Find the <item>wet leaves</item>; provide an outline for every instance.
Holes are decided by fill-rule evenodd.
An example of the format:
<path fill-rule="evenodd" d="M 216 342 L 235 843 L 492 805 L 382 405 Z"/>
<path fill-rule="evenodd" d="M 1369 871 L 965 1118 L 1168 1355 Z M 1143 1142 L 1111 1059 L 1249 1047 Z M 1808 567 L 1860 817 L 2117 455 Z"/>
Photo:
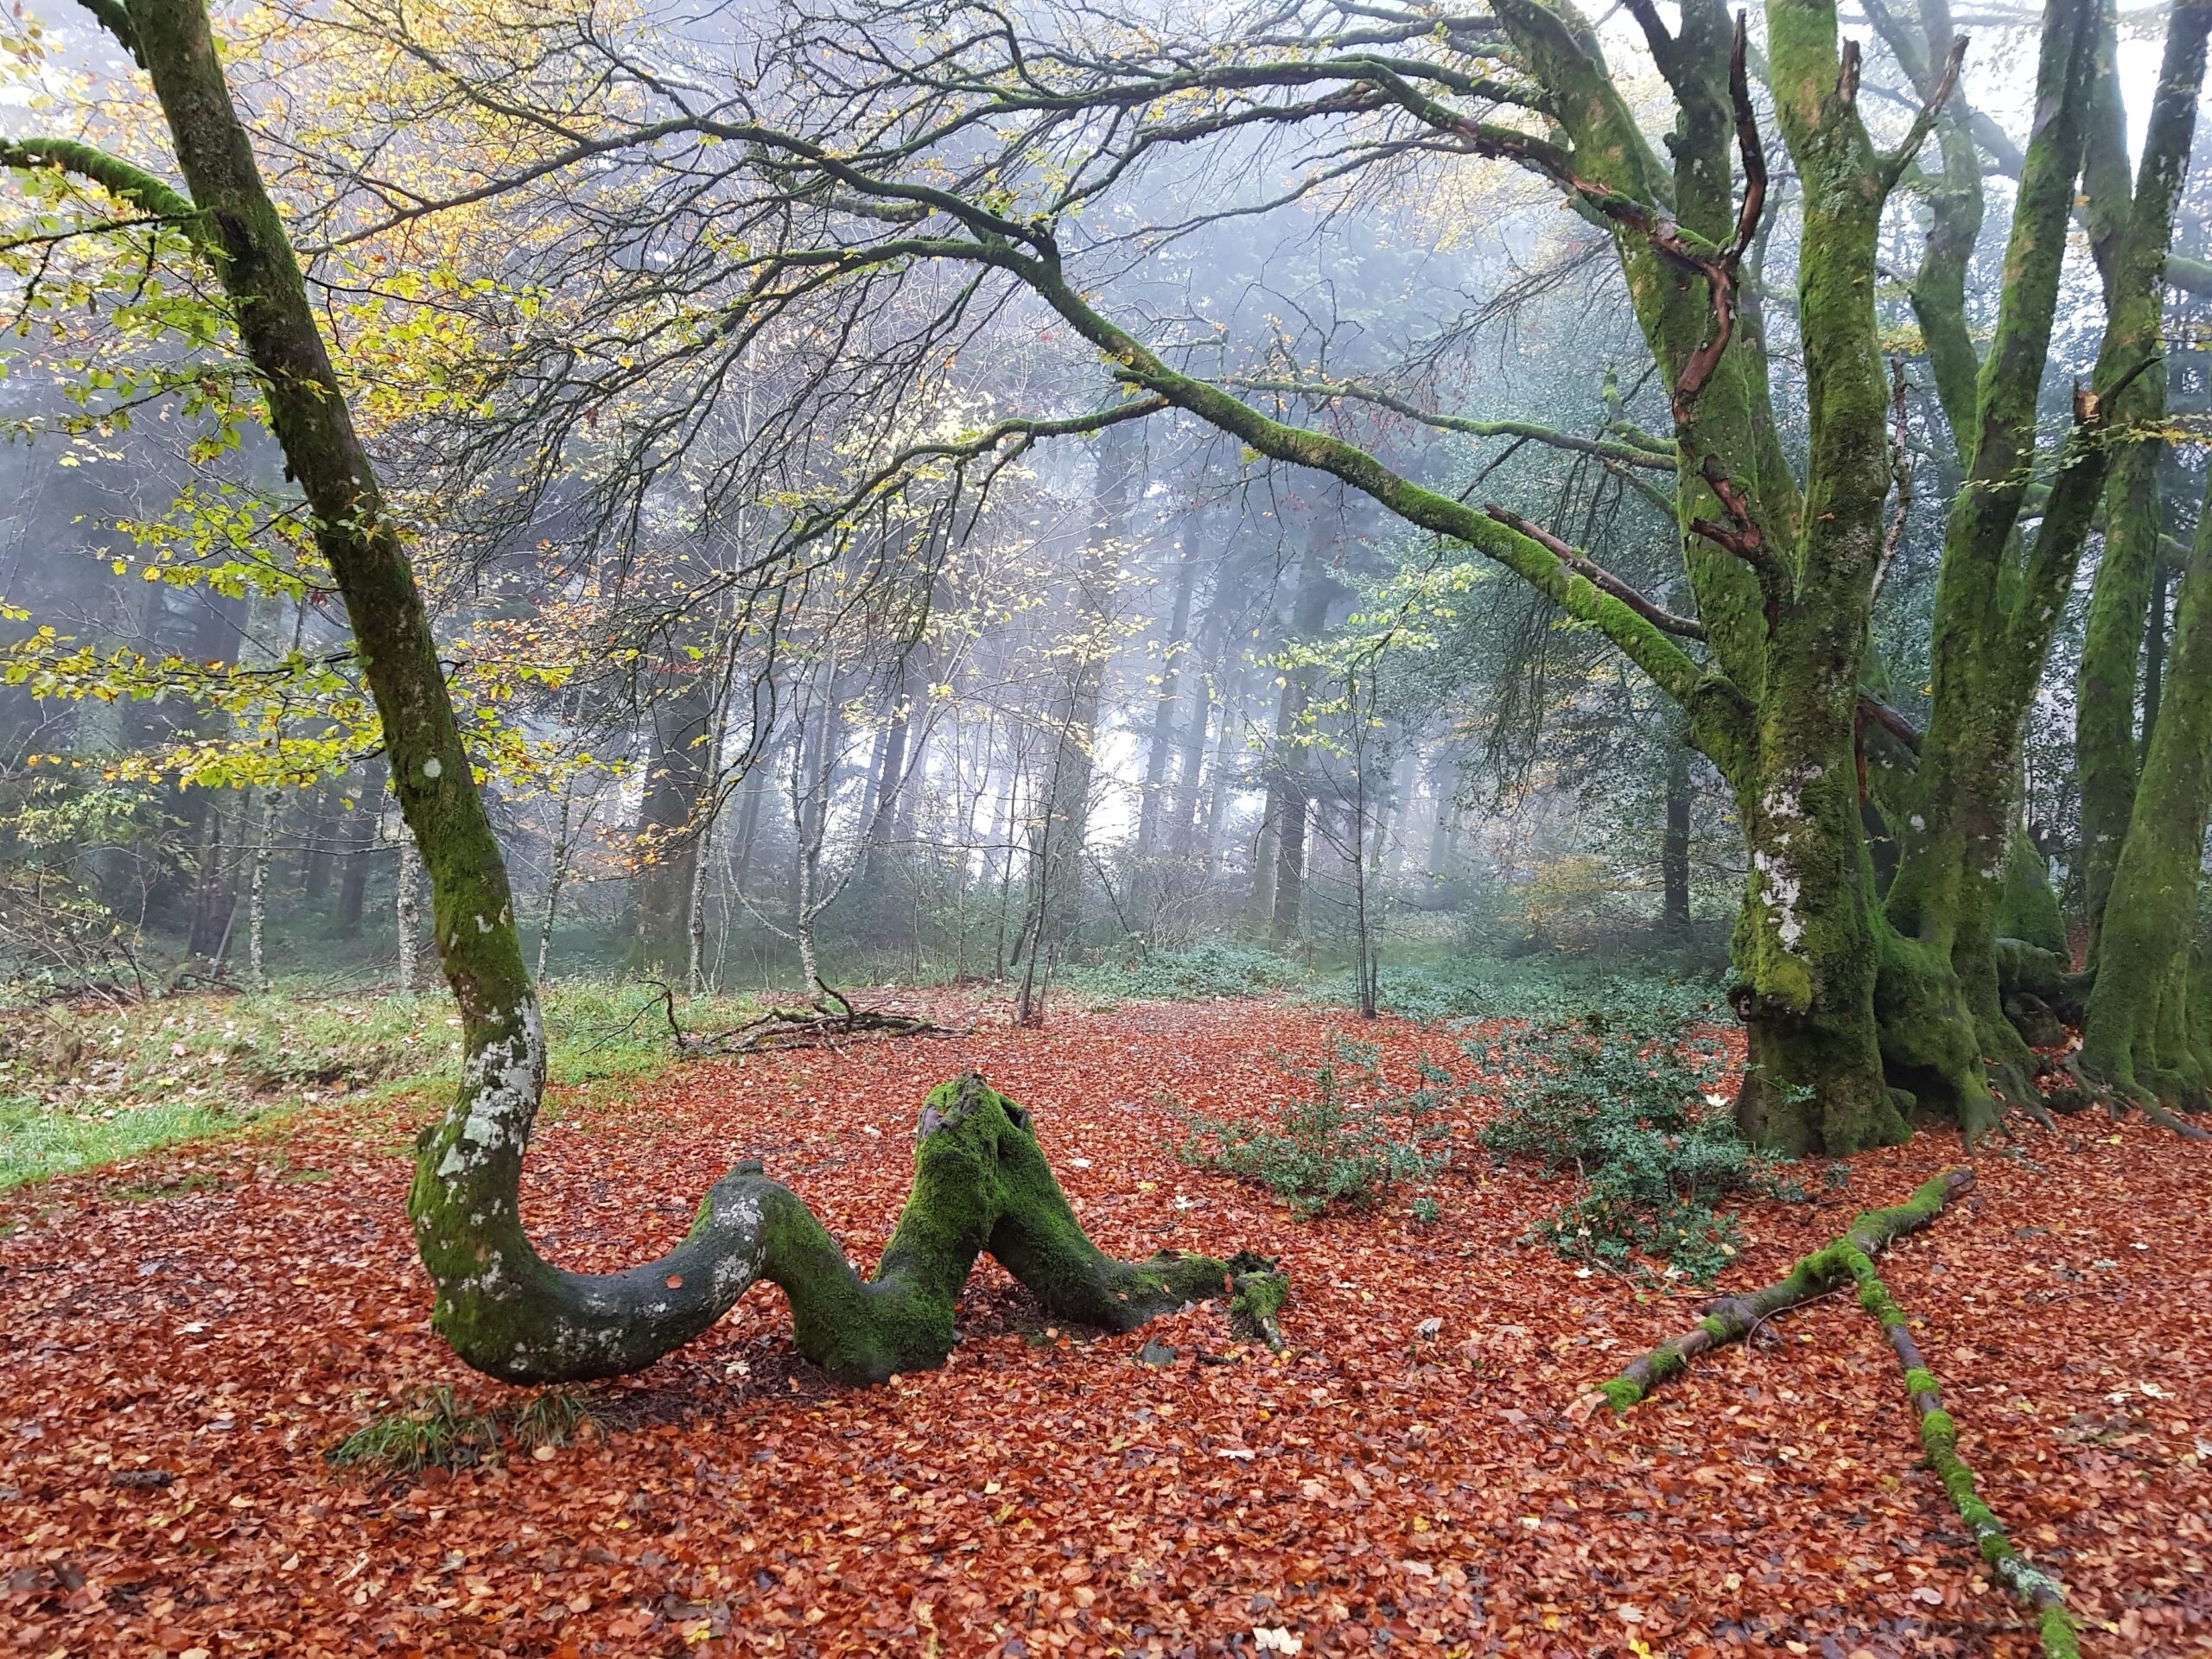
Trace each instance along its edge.
<path fill-rule="evenodd" d="M 1026 1104 L 1093 1237 L 1125 1256 L 1169 1245 L 1281 1255 L 1294 1281 L 1282 1357 L 1233 1339 L 1221 1307 L 1198 1308 L 1119 1338 L 1058 1326 L 987 1262 L 963 1298 L 963 1342 L 947 1369 L 861 1393 L 837 1390 L 793 1354 L 781 1296 L 763 1286 L 709 1335 L 645 1374 L 591 1392 L 608 1433 L 401 1484 L 334 1473 L 321 1453 L 365 1420 L 442 1382 L 478 1409 L 513 1411 L 529 1397 L 468 1374 L 435 1340 L 404 1214 L 409 1108 L 333 1105 L 289 1127 L 286 1148 L 242 1141 L 10 1195 L 0 1272 L 0 1646 L 30 1653 L 994 1654 L 1250 1653 L 2029 1655 L 2034 1637 L 1980 1567 L 1915 1451 L 1910 1411 L 1879 1334 L 1855 1307 L 1825 1303 L 1701 1367 L 1618 1424 L 1566 1421 L 1576 1393 L 1686 1321 L 1695 1300 L 1515 1245 L 1558 1192 L 1480 1155 L 1481 1091 L 1452 1109 L 1452 1172 L 1429 1185 L 1440 1219 L 1419 1227 L 1400 1208 L 1297 1224 L 1265 1197 L 1178 1164 L 1181 1120 L 1164 1104 L 1255 1116 L 1282 1096 L 1274 1051 L 1313 1061 L 1344 1015 L 1268 1002 L 1058 1012 L 1046 1030 L 698 1064 L 609 1105 L 562 1095 L 532 1154 L 526 1214 L 549 1253 L 581 1268 L 626 1266 L 680 1236 L 698 1192 L 738 1156 L 762 1154 L 864 1262 L 880 1247 L 907 1187 L 908 1125 L 928 1085 L 971 1064 Z M 1883 1260 L 1885 1278 L 1916 1318 L 1985 1491 L 2026 1550 L 2067 1580 L 2094 1652 L 2183 1655 L 2212 1643 L 2210 1555 L 2212 1154 L 2133 1124 L 2024 1142 L 2047 1173 L 1986 1158 L 1973 1202 Z M 1931 1136 L 1853 1161 L 1852 1183 L 1810 1212 L 1753 1205 L 1727 1285 L 1759 1284 L 1858 1210 L 1956 1160 L 1955 1141 Z M 1384 1021 L 1383 1058 L 1408 1084 L 1423 1033 Z M 168 1193 L 152 1203 L 110 1196 L 122 1182 Z"/>

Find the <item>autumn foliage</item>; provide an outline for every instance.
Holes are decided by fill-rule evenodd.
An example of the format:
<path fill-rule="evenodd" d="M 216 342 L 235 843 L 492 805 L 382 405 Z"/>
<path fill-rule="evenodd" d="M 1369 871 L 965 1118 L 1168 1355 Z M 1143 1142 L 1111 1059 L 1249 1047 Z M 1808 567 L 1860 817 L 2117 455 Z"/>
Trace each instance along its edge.
<path fill-rule="evenodd" d="M 1091 1236 L 1122 1256 L 1233 1237 L 1282 1258 L 1294 1287 L 1281 1355 L 1235 1339 L 1217 1304 L 1113 1338 L 1054 1325 L 993 1263 L 981 1263 L 960 1305 L 961 1341 L 944 1370 L 845 1391 L 796 1357 L 781 1296 L 762 1286 L 710 1333 L 641 1375 L 583 1391 L 572 1437 L 492 1429 L 474 1465 L 404 1479 L 325 1460 L 346 1434 L 444 1386 L 465 1410 L 512 1419 L 539 1397 L 469 1374 L 436 1338 L 403 1211 L 410 1135 L 435 1103 L 332 1103 L 283 1135 L 213 1144 L 12 1194 L 0 1265 L 0 1644 L 22 1653 L 1001 1654 L 2031 1654 L 2032 1624 L 1980 1565 L 1933 1473 L 1880 1328 L 1844 1295 L 1808 1306 L 1694 1367 L 1622 1419 L 1569 1420 L 1575 1396 L 1692 1319 L 1695 1294 L 1566 1261 L 1528 1236 L 1561 1195 L 1529 1169 L 1494 1166 L 1476 1140 L 1497 1104 L 1462 1061 L 1447 1170 L 1376 1207 L 1299 1221 L 1264 1192 L 1178 1160 L 1185 1111 L 1262 1117 L 1289 1088 L 1276 1057 L 1319 1060 L 1342 1012 L 1250 1002 L 1060 1014 L 1041 1031 L 987 1025 L 958 1043 L 889 1044 L 690 1064 L 626 1099 L 556 1089 L 531 1152 L 526 1220 L 564 1265 L 616 1267 L 665 1247 L 689 1224 L 689 1198 L 739 1154 L 760 1154 L 855 1252 L 886 1237 L 910 1182 L 912 1105 L 949 1065 L 981 1067 L 1034 1111 L 1040 1141 Z M 2201 1147 L 2097 1117 L 1980 1159 L 1973 1194 L 1881 1258 L 1986 1496 L 2033 1562 L 2063 1579 L 2091 1654 L 2190 1654 L 2212 1640 L 2202 1378 L 2212 1366 L 2212 1241 Z M 1724 1288 L 1748 1288 L 1956 1159 L 1955 1138 L 1929 1135 L 1852 1160 L 1848 1186 L 1802 1205 L 1750 1202 Z M 1380 1064 L 1403 1085 L 1437 1034 L 1384 1020 Z"/>

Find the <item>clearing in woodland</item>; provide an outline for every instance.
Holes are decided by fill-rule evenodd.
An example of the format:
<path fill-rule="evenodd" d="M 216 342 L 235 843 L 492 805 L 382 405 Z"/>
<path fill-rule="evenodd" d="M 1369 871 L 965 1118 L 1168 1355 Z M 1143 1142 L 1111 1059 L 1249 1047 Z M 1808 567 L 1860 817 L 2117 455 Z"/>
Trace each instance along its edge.
<path fill-rule="evenodd" d="M 412 1139 L 439 1102 L 410 1094 L 327 1102 L 269 1128 L 14 1191 L 1 1247 L 0 1642 L 31 1653 L 1000 1654 L 2030 1654 L 2034 1616 L 1996 1582 L 1918 1447 L 1913 1410 L 1876 1321 L 1834 1294 L 1696 1361 L 1624 1415 L 1577 1414 L 1577 1398 L 1693 1319 L 1706 1294 L 1660 1273 L 1580 1265 L 1530 1237 L 1572 1185 L 1489 1157 L 1478 1135 L 1527 1078 L 1481 1077 L 1447 1032 L 1276 999 L 1062 1010 L 1047 1026 L 694 1062 L 617 1093 L 556 1086 L 531 1149 L 524 1222 L 563 1266 L 608 1269 L 651 1256 L 683 1233 L 692 1195 L 748 1153 L 804 1198 L 865 1272 L 908 1192 L 919 1102 L 942 1079 L 972 1066 L 1024 1107 L 1086 1230 L 1113 1255 L 1246 1245 L 1289 1273 L 1280 1351 L 1236 1337 L 1217 1301 L 1113 1337 L 1057 1322 L 988 1257 L 960 1297 L 958 1344 L 944 1368 L 849 1390 L 798 1357 L 783 1294 L 756 1287 L 713 1330 L 634 1376 L 562 1392 L 507 1389 L 467 1370 L 429 1327 L 430 1295 L 404 1218 Z M 2212 1234 L 2204 1146 L 2097 1113 L 1978 1156 L 1972 1190 L 1879 1261 L 1958 1425 L 1959 1446 L 2013 1541 L 2063 1586 L 2087 1652 L 2183 1655 L 2212 1648 L 2206 1460 L 2212 1458 Z M 1270 1194 L 1181 1158 L 1190 1116 L 1272 1122 L 1290 1064 L 1311 1067 L 1355 1027 L 1389 1084 L 1414 1088 L 1422 1055 L 1454 1074 L 1429 1113 L 1450 1160 L 1360 1206 L 1301 1220 Z M 1957 1160 L 1955 1136 L 1927 1134 L 1853 1159 L 1798 1202 L 1750 1198 L 1721 1288 L 1749 1289 Z M 333 1464 L 326 1455 L 365 1424 L 403 1425 L 428 1467 Z"/>

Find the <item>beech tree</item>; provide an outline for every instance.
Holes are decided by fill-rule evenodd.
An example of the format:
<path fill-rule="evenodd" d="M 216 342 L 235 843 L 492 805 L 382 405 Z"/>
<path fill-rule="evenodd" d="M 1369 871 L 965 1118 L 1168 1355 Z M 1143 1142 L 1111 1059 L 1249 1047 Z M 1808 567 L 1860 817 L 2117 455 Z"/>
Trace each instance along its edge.
<path fill-rule="evenodd" d="M 98 185 L 133 213 L 168 220 L 188 234 L 219 283 L 278 440 L 312 515 L 315 539 L 342 594 L 381 727 L 394 789 L 431 881 L 435 948 L 461 1014 L 465 1077 L 454 1103 L 422 1135 L 409 1205 L 420 1253 L 435 1286 L 435 1325 L 468 1363 L 513 1382 L 583 1378 L 634 1370 L 708 1327 L 757 1279 L 778 1282 L 790 1298 L 799 1349 L 842 1381 L 867 1382 L 941 1363 L 954 1341 L 954 1300 L 977 1255 L 988 1249 L 1060 1317 L 1123 1330 L 1196 1299 L 1231 1292 L 1234 1319 L 1254 1338 L 1268 1337 L 1287 1281 L 1263 1259 L 1162 1253 L 1138 1264 L 1110 1261 L 1088 1240 L 1043 1158 L 1028 1114 L 972 1074 L 931 1091 L 918 1124 L 915 1187 L 874 1277 L 863 1282 L 800 1199 L 747 1159 L 709 1191 L 685 1240 L 663 1259 L 613 1275 L 565 1273 L 537 1254 L 518 1215 L 521 1167 L 544 1083 L 545 1041 L 518 931 L 506 868 L 482 802 L 399 524 L 354 426 L 280 217 L 264 187 L 200 0 L 105 1 L 93 10 L 150 75 L 185 188 L 78 141 L 20 138 L 0 147 L 9 165 L 61 168 Z"/>
<path fill-rule="evenodd" d="M 2027 1048 L 2004 1020 L 2001 968 L 2058 970 L 1999 944 L 2022 722 L 2119 451 L 2127 476 L 2155 416 L 2156 274 L 2167 268 L 2173 188 L 2189 150 L 2208 10 L 2177 6 L 2139 179 L 2116 219 L 2106 346 L 2063 433 L 2039 442 L 2037 416 L 2078 180 L 2117 89 L 2097 68 L 2107 25 L 2090 0 L 2050 0 L 2042 12 L 2031 137 L 2006 159 L 2019 175 L 1994 335 L 1979 353 L 1966 322 L 1962 284 L 1980 229 L 1982 131 L 1958 81 L 1965 51 L 1941 4 L 1880 17 L 1912 109 L 1883 144 L 1861 111 L 1864 54 L 1825 0 L 1769 0 L 1760 41 L 1717 0 L 1684 0 L 1671 27 L 1649 3 L 1628 8 L 1674 105 L 1662 143 L 1637 118 L 1598 30 L 1568 3 L 1498 0 L 1484 12 L 1290 5 L 1231 14 L 1178 35 L 1092 10 L 785 7 L 730 98 L 671 96 L 594 143 L 686 159 L 749 225 L 776 232 L 725 262 L 746 288 L 776 294 L 805 273 L 965 269 L 1037 302 L 1096 354 L 1111 384 L 1092 421 L 1178 409 L 1232 435 L 1261 458 L 1331 475 L 1412 525 L 1492 559 L 1606 639 L 1670 696 L 1732 793 L 1749 852 L 1732 996 L 1750 1032 L 1738 1121 L 1763 1146 L 1839 1153 L 1903 1138 L 1909 1110 L 1949 1118 L 1972 1139 L 1999 1122 L 2003 1096 L 2033 1110 Z M 1557 535 L 1408 478 L 1326 419 L 1292 419 L 1366 394 L 1319 375 L 1205 374 L 1171 329 L 1124 318 L 1093 271 L 1129 245 L 1115 212 L 1160 162 L 1258 133 L 1294 132 L 1322 155 L 1286 195 L 1428 155 L 1491 159 L 1529 171 L 1608 235 L 1672 428 L 1585 436 L 1521 423 L 1518 437 L 1666 467 L 1694 610 L 1663 608 Z M 1877 307 L 1878 250 L 1907 179 L 1929 203 L 1933 232 L 1911 292 L 1929 364 L 1967 481 L 1948 513 L 1935 626 L 1933 702 L 1924 734 L 1866 692 L 1870 607 L 1897 530 L 1892 391 Z M 1784 207 L 1794 234 L 1802 425 L 1777 407 L 1765 265 Z M 1919 752 L 1894 778 L 1862 785 L 1870 724 Z M 1886 893 L 1872 868 L 1863 810 L 1887 809 L 1900 862 Z M 2126 492 L 2105 512 L 2107 547 L 2126 540 Z"/>

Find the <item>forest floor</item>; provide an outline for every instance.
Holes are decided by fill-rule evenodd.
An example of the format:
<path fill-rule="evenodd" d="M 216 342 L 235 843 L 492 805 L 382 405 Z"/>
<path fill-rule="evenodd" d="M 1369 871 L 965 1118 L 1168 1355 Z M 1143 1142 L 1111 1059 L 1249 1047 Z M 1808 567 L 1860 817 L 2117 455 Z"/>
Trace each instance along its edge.
<path fill-rule="evenodd" d="M 1281 1057 L 1311 1064 L 1337 1030 L 1374 1040 L 1403 1076 L 1421 1050 L 1466 1073 L 1448 1033 L 1300 1004 L 1258 1001 L 1055 1011 L 1049 1027 L 686 1065 L 624 1090 L 556 1088 L 532 1150 L 525 1217 L 550 1255 L 581 1268 L 627 1264 L 678 1236 L 701 1191 L 740 1155 L 761 1154 L 867 1266 L 908 1189 L 912 1126 L 926 1088 L 971 1065 L 1024 1103 L 1093 1237 L 1111 1252 L 1252 1247 L 1283 1258 L 1294 1286 L 1280 1355 L 1234 1342 L 1219 1306 L 1199 1306 L 1121 1338 L 1054 1328 L 993 1262 L 978 1264 L 949 1366 L 868 1391 L 839 1390 L 794 1355 L 780 1294 L 758 1287 L 713 1332 L 641 1375 L 588 1391 L 596 1433 L 409 1481 L 330 1467 L 323 1452 L 373 1414 L 439 1383 L 486 1409 L 519 1397 L 459 1367 L 435 1338 L 404 1214 L 411 1134 L 437 1105 L 433 1093 L 327 1100 L 256 1129 L 1 1193 L 0 1648 L 36 1655 L 326 1653 L 1068 1655 L 1240 1653 L 2028 1655 L 2036 1641 L 1918 1458 L 1912 1412 L 1878 1325 L 1847 1295 L 1829 1298 L 1700 1363 L 1620 1421 L 1567 1418 L 1584 1388 L 1689 1320 L 1695 1293 L 1580 1268 L 1520 1239 L 1564 1190 L 1488 1160 L 1473 1137 L 1491 1105 L 1476 1091 L 1453 1109 L 1453 1167 L 1422 1186 L 1440 1213 L 1421 1226 L 1398 1192 L 1374 1211 L 1300 1224 L 1266 1195 L 1183 1165 L 1176 1107 L 1256 1116 L 1285 1094 Z M 2212 1150 L 2098 1114 L 1979 1158 L 1972 1196 L 1884 1259 L 1885 1280 L 1915 1318 L 1986 1497 L 2031 1559 L 2064 1580 L 2092 1655 L 2212 1654 Z M 1848 1185 L 1807 1205 L 1752 1204 L 1730 1287 L 1764 1283 L 1866 1206 L 1897 1200 L 1961 1152 L 1933 1133 L 1850 1162 Z M 1162 1369 L 1139 1358 L 1154 1338 L 1179 1351 Z"/>

